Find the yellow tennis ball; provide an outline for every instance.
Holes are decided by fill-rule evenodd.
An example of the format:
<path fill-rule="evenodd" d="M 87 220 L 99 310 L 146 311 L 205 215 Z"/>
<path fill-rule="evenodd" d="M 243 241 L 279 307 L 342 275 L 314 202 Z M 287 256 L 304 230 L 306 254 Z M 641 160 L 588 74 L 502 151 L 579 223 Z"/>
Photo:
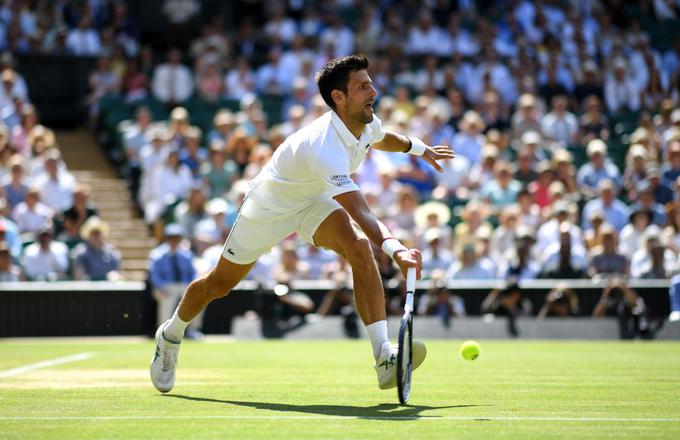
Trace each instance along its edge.
<path fill-rule="evenodd" d="M 462 357 L 466 360 L 473 361 L 479 357 L 480 353 L 480 348 L 479 344 L 475 341 L 464 341 L 460 348 L 460 353 Z"/>

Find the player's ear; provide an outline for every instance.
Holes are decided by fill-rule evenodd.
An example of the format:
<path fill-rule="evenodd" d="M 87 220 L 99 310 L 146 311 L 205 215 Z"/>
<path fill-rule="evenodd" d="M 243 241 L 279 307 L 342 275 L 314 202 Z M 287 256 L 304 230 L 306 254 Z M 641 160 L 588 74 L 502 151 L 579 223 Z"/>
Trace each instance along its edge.
<path fill-rule="evenodd" d="M 336 105 L 336 106 L 340 104 L 344 103 L 345 95 L 342 91 L 338 89 L 334 89 L 331 93 L 331 96 Z"/>

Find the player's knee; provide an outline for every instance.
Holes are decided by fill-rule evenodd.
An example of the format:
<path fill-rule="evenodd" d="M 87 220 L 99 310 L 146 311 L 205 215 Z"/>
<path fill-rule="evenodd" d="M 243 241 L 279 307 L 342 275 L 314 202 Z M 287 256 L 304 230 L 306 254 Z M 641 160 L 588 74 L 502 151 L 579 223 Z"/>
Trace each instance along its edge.
<path fill-rule="evenodd" d="M 364 236 L 355 236 L 348 240 L 343 248 L 348 261 L 352 267 L 364 267 L 368 264 L 371 264 L 373 260 L 373 256 L 369 240 Z"/>

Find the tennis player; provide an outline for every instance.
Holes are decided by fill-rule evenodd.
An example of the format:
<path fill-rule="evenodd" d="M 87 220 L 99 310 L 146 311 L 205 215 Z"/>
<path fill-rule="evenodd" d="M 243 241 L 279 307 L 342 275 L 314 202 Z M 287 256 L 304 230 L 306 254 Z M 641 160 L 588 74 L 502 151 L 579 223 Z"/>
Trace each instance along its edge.
<path fill-rule="evenodd" d="M 236 221 L 225 243 L 222 256 L 216 265 L 208 274 L 189 285 L 171 319 L 160 326 L 156 333 L 156 351 L 150 366 L 150 376 L 155 387 L 162 392 L 169 392 L 174 384 L 178 352 L 186 327 L 211 301 L 226 295 L 246 276 L 258 258 L 283 239 L 294 232 L 313 245 L 333 250 L 346 260 L 352 268 L 356 307 L 370 337 L 380 389 L 396 387 L 396 348 L 389 343 L 383 287 L 369 242 L 375 243 L 394 260 L 404 275 L 409 267 L 415 267 L 419 279 L 422 264 L 420 250 L 407 248 L 390 235 L 389 231 L 371 212 L 364 197 L 351 177 L 362 162 L 370 148 L 391 152 L 418 155 L 441 173 L 440 160 L 453 159 L 453 151 L 447 146 L 428 147 L 422 140 L 383 130 L 381 122 L 372 112 L 376 93 L 368 73 L 369 62 L 366 57 L 354 55 L 331 60 L 321 69 L 316 78 L 320 93 L 331 110 L 287 138 L 277 150 L 270 161 L 251 184 Z M 425 345 L 414 340 L 413 365 L 416 369 L 424 360 L 426 353 Z M 361 230 L 351 224 L 353 220 Z"/>

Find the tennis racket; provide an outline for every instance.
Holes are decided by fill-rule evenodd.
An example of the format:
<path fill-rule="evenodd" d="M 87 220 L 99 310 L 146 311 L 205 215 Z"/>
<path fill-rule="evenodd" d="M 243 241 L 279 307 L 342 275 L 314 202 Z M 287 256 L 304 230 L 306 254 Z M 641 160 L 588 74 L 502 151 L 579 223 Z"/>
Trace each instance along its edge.
<path fill-rule="evenodd" d="M 407 291 L 405 304 L 400 326 L 398 343 L 397 364 L 397 388 L 399 400 L 401 404 L 407 404 L 410 395 L 412 367 L 412 315 L 413 309 L 416 278 L 416 268 L 407 268 L 406 287 Z"/>

